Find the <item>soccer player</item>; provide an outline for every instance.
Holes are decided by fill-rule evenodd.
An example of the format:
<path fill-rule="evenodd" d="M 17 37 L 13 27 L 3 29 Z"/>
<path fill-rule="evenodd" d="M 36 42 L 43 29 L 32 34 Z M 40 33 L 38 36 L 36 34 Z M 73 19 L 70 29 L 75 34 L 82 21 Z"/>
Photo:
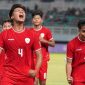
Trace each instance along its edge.
<path fill-rule="evenodd" d="M 6 57 L 6 56 L 4 51 L 2 51 L 0 55 L 0 82 L 1 80 L 3 71 L 3 67 Z M 2 31 L 12 28 L 12 25 L 11 20 L 5 20 L 4 22 L 3 20 L 2 27 Z"/>
<path fill-rule="evenodd" d="M 11 20 L 5 20 L 2 24 L 2 30 L 4 30 L 12 28 L 12 24 Z"/>
<path fill-rule="evenodd" d="M 38 85 L 38 79 L 40 84 L 41 85 L 46 85 L 47 72 L 48 64 L 49 57 L 48 46 L 50 46 L 54 47 L 55 45 L 54 38 L 53 40 L 52 34 L 49 28 L 48 28 L 44 26 L 42 26 L 43 18 L 43 12 L 40 10 L 35 10 L 32 14 L 32 22 L 34 26 L 34 27 L 30 29 L 35 33 L 33 34 L 37 34 L 37 36 L 39 39 L 41 43 L 42 52 L 43 58 L 42 63 L 38 76 L 36 76 L 35 81 L 35 85 Z M 36 55 L 34 55 L 34 59 L 35 57 L 34 62 L 36 62 Z"/>
<path fill-rule="evenodd" d="M 4 48 L 7 57 L 6 61 L 5 59 L 4 70 L 2 76 L 3 76 L 1 81 L 1 85 L 34 85 L 34 77 L 36 76 L 39 69 L 41 65 L 42 61 L 42 59 L 41 46 L 38 38 L 34 37 L 33 33 L 24 27 L 24 23 L 26 16 L 26 9 L 23 5 L 19 4 L 14 4 L 11 9 L 9 13 L 10 18 L 13 20 L 13 27 L 10 29 L 2 32 L 0 36 L 0 53 Z M 32 67 L 32 59 L 33 59 L 32 57 L 34 50 L 37 56 L 37 63 L 35 67 L 37 69 L 33 70 Z"/>
<path fill-rule="evenodd" d="M 2 75 L 3 71 L 3 67 L 5 60 L 5 54 L 3 50 L 0 55 L 0 83 L 1 83 Z M 1 84 L 0 84 L 0 85 L 1 85 Z"/>
<path fill-rule="evenodd" d="M 78 23 L 78 28 L 79 32 L 78 36 L 77 36 L 67 44 L 67 57 L 66 70 L 67 78 L 69 85 L 85 85 L 85 20 L 80 20 Z"/>

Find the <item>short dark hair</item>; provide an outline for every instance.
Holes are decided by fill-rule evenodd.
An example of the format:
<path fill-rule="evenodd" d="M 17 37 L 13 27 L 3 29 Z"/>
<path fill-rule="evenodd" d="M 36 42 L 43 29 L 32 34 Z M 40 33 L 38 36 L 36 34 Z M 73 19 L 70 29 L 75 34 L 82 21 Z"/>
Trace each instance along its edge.
<path fill-rule="evenodd" d="M 24 6 L 21 4 L 14 4 L 11 8 L 10 13 L 9 11 L 9 16 L 11 19 L 12 14 L 14 10 L 14 9 L 18 8 L 22 8 L 26 13 L 26 10 L 25 6 Z"/>
<path fill-rule="evenodd" d="M 42 19 L 43 15 L 43 12 L 40 10 L 34 10 L 32 13 L 32 19 L 35 15 L 39 15 Z"/>
<path fill-rule="evenodd" d="M 85 26 L 85 20 L 79 20 L 78 24 L 78 28 L 81 29 L 82 26 Z"/>
<path fill-rule="evenodd" d="M 4 24 L 4 23 L 8 22 L 12 24 L 12 20 L 10 19 L 6 19 L 8 20 L 4 20 L 2 23 L 2 27 Z"/>

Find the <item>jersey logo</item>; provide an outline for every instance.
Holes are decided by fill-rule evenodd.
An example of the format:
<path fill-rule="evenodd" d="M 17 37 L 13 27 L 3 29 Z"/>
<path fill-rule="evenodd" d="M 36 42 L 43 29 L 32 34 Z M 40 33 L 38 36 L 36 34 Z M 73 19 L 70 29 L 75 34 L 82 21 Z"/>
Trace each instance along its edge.
<path fill-rule="evenodd" d="M 15 39 L 7 39 L 11 41 Z"/>
<path fill-rule="evenodd" d="M 45 35 L 44 33 L 41 33 L 40 36 L 41 37 L 43 38 Z"/>
<path fill-rule="evenodd" d="M 25 38 L 25 42 L 28 44 L 30 42 L 30 38 Z"/>

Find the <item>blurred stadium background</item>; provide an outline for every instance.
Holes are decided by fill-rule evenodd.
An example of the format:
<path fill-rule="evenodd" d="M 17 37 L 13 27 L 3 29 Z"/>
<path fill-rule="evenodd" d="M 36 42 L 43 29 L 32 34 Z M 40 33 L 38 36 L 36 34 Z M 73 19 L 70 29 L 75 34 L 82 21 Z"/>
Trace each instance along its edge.
<path fill-rule="evenodd" d="M 27 11 L 27 16 L 26 20 L 25 25 L 29 27 L 32 26 L 31 19 L 32 19 L 31 14 L 33 10 L 37 9 L 41 9 L 44 13 L 44 20 L 43 24 L 48 27 L 50 28 L 53 33 L 53 36 L 56 42 L 56 46 L 53 48 L 49 47 L 49 50 L 51 54 L 51 62 L 50 60 L 49 65 L 48 76 L 47 85 L 68 85 L 66 80 L 65 69 L 65 60 L 66 46 L 67 42 L 73 38 L 73 37 L 77 35 L 78 30 L 77 29 L 77 23 L 80 19 L 84 19 L 85 17 L 85 0 L 0 0 L 0 29 L 1 31 L 1 27 L 2 21 L 9 18 L 8 14 L 11 7 L 14 3 L 19 3 L 24 5 L 25 7 L 26 5 Z"/>

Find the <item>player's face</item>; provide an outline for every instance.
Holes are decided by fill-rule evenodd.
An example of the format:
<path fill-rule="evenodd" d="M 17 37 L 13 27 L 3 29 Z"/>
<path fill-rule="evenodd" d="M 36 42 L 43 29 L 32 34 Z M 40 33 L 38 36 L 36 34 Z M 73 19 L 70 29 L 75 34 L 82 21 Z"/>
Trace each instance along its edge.
<path fill-rule="evenodd" d="M 2 29 L 5 30 L 12 28 L 12 24 L 9 22 L 5 22 L 3 25 Z"/>
<path fill-rule="evenodd" d="M 26 17 L 25 12 L 22 8 L 17 8 L 15 9 L 14 10 L 11 18 L 16 21 L 20 22 L 24 22 L 25 20 L 25 15 Z"/>
<path fill-rule="evenodd" d="M 43 21 L 41 17 L 39 15 L 35 15 L 32 20 L 33 24 L 36 26 L 37 26 L 41 25 Z"/>
<path fill-rule="evenodd" d="M 85 41 L 85 26 L 82 26 L 80 30 L 79 31 L 79 35 L 81 40 L 84 41 Z"/>

